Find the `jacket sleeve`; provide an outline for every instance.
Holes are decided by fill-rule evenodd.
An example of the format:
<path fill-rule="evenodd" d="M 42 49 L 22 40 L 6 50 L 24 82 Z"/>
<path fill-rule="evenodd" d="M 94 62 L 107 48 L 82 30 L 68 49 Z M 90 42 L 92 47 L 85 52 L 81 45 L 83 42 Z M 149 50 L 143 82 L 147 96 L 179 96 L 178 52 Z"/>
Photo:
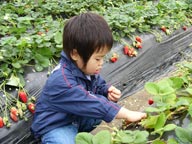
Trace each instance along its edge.
<path fill-rule="evenodd" d="M 102 95 L 106 97 L 108 96 L 108 90 L 111 85 L 107 84 L 105 80 L 99 75 L 98 74 L 97 81 L 97 86 L 96 93 Z"/>
<path fill-rule="evenodd" d="M 110 101 L 106 98 L 101 95 L 97 94 L 93 94 L 85 89 L 82 85 L 77 84 L 76 79 L 73 75 L 68 72 L 58 70 L 52 75 L 56 75 L 50 77 L 43 91 L 44 101 L 50 106 L 52 110 L 83 116 L 98 118 L 108 122 L 112 121 L 115 117 L 120 109 L 119 105 L 115 103 Z"/>

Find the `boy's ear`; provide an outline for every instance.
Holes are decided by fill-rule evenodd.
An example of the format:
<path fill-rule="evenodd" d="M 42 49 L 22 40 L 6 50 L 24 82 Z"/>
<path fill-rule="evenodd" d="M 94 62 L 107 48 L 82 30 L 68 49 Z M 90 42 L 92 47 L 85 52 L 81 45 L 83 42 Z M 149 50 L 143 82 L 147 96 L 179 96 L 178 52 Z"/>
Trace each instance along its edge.
<path fill-rule="evenodd" d="M 79 58 L 80 57 L 76 49 L 73 49 L 71 53 L 70 52 L 70 57 L 71 55 L 72 60 L 77 61 Z"/>

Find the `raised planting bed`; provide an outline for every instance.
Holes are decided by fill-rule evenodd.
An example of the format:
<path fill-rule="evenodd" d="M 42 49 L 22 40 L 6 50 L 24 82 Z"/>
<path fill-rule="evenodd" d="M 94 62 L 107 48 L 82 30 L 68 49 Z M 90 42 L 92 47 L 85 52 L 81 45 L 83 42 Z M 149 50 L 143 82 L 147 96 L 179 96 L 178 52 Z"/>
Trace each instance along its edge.
<path fill-rule="evenodd" d="M 173 69 L 175 63 L 185 58 L 192 53 L 191 49 L 189 46 L 192 42 L 192 28 L 190 28 L 186 31 L 180 30 L 176 31 L 173 35 L 165 36 L 161 42 L 156 42 L 154 35 L 148 34 L 140 35 L 143 41 L 143 48 L 138 50 L 138 57 L 130 58 L 123 53 L 123 45 L 116 43 L 114 45 L 111 52 L 106 56 L 106 61 L 102 70 L 101 75 L 109 82 L 120 89 L 123 94 L 123 99 L 141 89 L 147 81 L 152 81 L 157 77 L 168 72 Z M 30 131 L 30 126 L 32 119 L 32 114 L 28 112 L 26 116 L 29 119 L 26 121 L 22 120 L 18 122 L 11 122 L 11 128 L 1 128 L 0 142 L 3 144 L 12 143 L 17 144 L 31 143 L 36 143 L 32 137 Z M 27 67 L 25 76 L 26 84 L 25 88 L 28 92 L 30 96 L 39 97 L 41 90 L 47 78 L 48 70 L 41 72 L 33 72 L 33 67 Z M 18 90 L 14 87 L 7 87 L 7 90 L 16 96 Z M 117 61 L 113 64 L 110 59 L 114 52 L 119 56 Z"/>

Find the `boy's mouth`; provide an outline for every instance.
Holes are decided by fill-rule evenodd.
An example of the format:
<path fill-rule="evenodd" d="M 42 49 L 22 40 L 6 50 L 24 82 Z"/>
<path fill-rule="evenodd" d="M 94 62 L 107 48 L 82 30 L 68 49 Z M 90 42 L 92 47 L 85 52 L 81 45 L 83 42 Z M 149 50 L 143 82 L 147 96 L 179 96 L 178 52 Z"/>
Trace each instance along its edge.
<path fill-rule="evenodd" d="M 98 70 L 94 73 L 96 74 L 100 73 L 100 70 Z"/>

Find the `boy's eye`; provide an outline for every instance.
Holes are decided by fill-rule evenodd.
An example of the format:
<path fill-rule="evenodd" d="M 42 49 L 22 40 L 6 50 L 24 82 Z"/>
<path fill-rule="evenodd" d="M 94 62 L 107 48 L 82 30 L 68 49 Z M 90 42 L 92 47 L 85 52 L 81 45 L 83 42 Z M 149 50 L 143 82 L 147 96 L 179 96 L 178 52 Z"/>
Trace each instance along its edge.
<path fill-rule="evenodd" d="M 96 61 L 100 61 L 99 57 L 98 59 L 97 57 Z"/>

